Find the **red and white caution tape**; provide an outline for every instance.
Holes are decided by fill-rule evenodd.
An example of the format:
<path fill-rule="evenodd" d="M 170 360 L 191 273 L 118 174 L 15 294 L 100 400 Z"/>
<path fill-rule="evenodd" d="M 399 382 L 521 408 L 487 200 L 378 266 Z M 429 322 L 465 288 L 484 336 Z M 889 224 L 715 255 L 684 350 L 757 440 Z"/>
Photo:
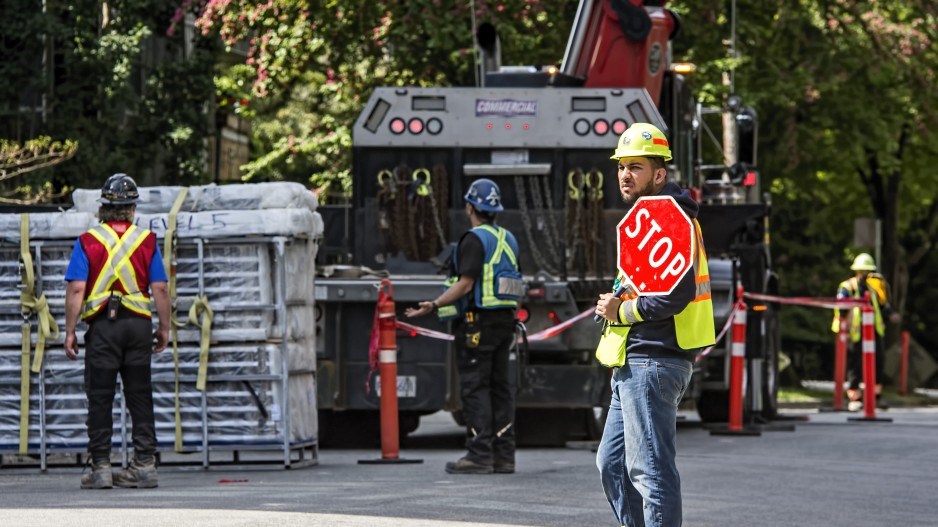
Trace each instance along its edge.
<path fill-rule="evenodd" d="M 746 292 L 743 297 L 756 301 L 834 309 L 845 309 L 864 306 L 865 302 L 861 299 L 846 299 L 803 297 L 784 297 Z M 578 322 L 590 316 L 596 311 L 591 307 L 572 318 L 556 325 L 527 336 L 528 342 L 535 342 L 547 340 L 556 336 L 565 331 Z M 454 335 L 421 327 L 397 320 L 395 324 L 398 328 L 413 334 L 446 341 L 454 341 Z M 731 326 L 735 313 L 740 309 L 740 303 L 737 301 L 728 317 L 726 323 L 716 338 L 716 343 L 697 355 L 697 361 L 711 353 L 728 331 Z"/>
<path fill-rule="evenodd" d="M 526 338 L 529 342 L 533 342 L 546 340 L 555 336 L 566 330 L 574 324 L 582 320 L 595 313 L 595 308 L 590 308 L 570 319 L 554 326 L 530 335 Z"/>
<path fill-rule="evenodd" d="M 396 326 L 399 328 L 417 335 L 425 336 L 431 338 L 450 341 L 455 340 L 453 335 L 421 327 L 403 322 L 399 320 L 396 320 Z"/>
<path fill-rule="evenodd" d="M 711 353 L 716 346 L 722 339 L 728 331 L 732 325 L 736 314 L 741 308 L 741 302 L 737 301 L 728 317 L 726 322 L 720 333 L 716 336 L 714 344 L 708 347 L 696 356 L 695 362 L 699 362 L 703 358 Z"/>
<path fill-rule="evenodd" d="M 568 329 L 576 323 L 588 317 L 595 311 L 594 308 L 590 308 L 570 319 L 561 323 L 528 336 L 527 338 L 528 342 L 532 342 L 543 341 L 554 337 Z M 410 332 L 415 335 L 419 335 L 440 340 L 450 341 L 454 340 L 454 335 L 433 330 L 396 320 L 396 326 L 400 329 Z"/>
<path fill-rule="evenodd" d="M 852 307 L 861 307 L 867 303 L 861 299 L 816 298 L 814 297 L 781 297 L 779 296 L 745 292 L 744 297 L 752 300 L 790 305 L 796 305 L 834 309 L 848 309 Z"/>

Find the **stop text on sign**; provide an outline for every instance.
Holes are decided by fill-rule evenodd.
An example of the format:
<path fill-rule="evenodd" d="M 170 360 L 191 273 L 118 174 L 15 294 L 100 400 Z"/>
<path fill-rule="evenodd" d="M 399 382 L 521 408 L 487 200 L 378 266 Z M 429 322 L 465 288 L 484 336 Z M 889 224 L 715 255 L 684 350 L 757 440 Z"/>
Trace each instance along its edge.
<path fill-rule="evenodd" d="M 641 295 L 662 295 L 670 293 L 692 266 L 694 224 L 671 196 L 641 197 L 617 226 L 618 250 L 617 264 L 620 270 Z"/>

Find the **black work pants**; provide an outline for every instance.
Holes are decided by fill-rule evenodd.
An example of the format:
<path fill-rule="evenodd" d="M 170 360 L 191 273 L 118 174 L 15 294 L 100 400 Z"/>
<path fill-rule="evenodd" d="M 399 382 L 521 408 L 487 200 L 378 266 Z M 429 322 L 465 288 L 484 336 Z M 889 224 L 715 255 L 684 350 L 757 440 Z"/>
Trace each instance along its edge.
<path fill-rule="evenodd" d="M 862 341 L 863 340 L 850 344 L 848 351 L 846 376 L 849 389 L 859 389 L 860 383 L 863 382 L 863 364 Z M 876 377 L 876 384 L 884 384 L 884 339 L 876 334 L 875 341 Z"/>
<path fill-rule="evenodd" d="M 88 450 L 94 460 L 109 457 L 112 445 L 113 420 L 112 416 L 117 376 L 121 375 L 124 399 L 132 420 L 132 434 L 134 454 L 138 459 L 148 460 L 156 453 L 156 444 L 151 377 L 151 359 L 153 348 L 151 320 L 121 311 L 116 320 L 108 320 L 103 312 L 92 320 L 85 336 L 86 351 L 84 376 L 85 388 L 88 399 Z"/>
<path fill-rule="evenodd" d="M 512 310 L 481 311 L 479 315 L 479 328 L 482 334 L 477 348 L 467 347 L 465 320 L 459 319 L 455 324 L 454 330 L 463 414 L 467 428 L 467 453 L 466 458 L 474 462 L 489 465 L 496 463 L 514 463 L 515 457 L 515 384 L 509 371 L 509 353 L 515 333 L 515 318 Z"/>

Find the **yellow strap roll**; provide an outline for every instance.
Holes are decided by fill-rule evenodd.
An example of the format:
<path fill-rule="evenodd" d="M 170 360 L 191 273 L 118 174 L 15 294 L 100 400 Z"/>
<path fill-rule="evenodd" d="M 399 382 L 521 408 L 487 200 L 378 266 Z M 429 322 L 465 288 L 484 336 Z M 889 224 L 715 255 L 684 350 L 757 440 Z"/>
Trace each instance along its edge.
<path fill-rule="evenodd" d="M 177 305 L 176 298 L 176 240 L 177 216 L 187 195 L 188 188 L 182 188 L 176 198 L 169 212 L 167 222 L 167 228 L 164 239 L 163 262 L 168 278 L 168 287 L 171 304 L 171 335 L 173 347 L 174 377 L 174 413 L 175 425 L 174 448 L 176 452 L 182 452 L 183 444 L 179 388 L 179 370 L 178 327 L 184 325 L 178 322 L 176 318 Z"/>
<path fill-rule="evenodd" d="M 45 347 L 47 339 L 56 339 L 59 335 L 59 328 L 54 318 L 51 313 L 46 296 L 43 294 L 39 298 L 23 299 L 23 306 L 28 306 L 37 314 L 38 330 L 36 348 L 31 369 L 32 373 L 39 373 L 41 369 L 44 358 Z"/>
<path fill-rule="evenodd" d="M 201 328 L 200 343 L 200 349 L 198 373 L 196 388 L 200 391 L 204 391 L 206 382 L 208 359 L 211 335 L 211 327 L 214 315 L 206 296 L 196 296 L 189 311 L 189 322 L 196 326 Z M 201 322 L 197 318 L 201 312 Z"/>

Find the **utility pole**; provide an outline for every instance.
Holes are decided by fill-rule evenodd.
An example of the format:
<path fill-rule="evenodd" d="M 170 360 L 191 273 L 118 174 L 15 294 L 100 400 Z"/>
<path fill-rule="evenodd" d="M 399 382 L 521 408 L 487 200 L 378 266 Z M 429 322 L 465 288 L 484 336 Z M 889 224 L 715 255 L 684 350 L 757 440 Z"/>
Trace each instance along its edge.
<path fill-rule="evenodd" d="M 738 144 L 736 114 L 741 104 L 741 100 L 735 93 L 735 74 L 733 70 L 735 66 L 731 60 L 730 70 L 722 72 L 722 83 L 728 93 L 722 115 L 723 147 L 723 163 L 728 169 L 738 162 Z M 736 43 L 735 17 L 736 5 L 735 0 L 731 4 L 731 32 L 728 44 L 728 54 L 731 59 L 737 58 Z M 723 173 L 724 180 L 730 179 L 727 171 Z"/>

